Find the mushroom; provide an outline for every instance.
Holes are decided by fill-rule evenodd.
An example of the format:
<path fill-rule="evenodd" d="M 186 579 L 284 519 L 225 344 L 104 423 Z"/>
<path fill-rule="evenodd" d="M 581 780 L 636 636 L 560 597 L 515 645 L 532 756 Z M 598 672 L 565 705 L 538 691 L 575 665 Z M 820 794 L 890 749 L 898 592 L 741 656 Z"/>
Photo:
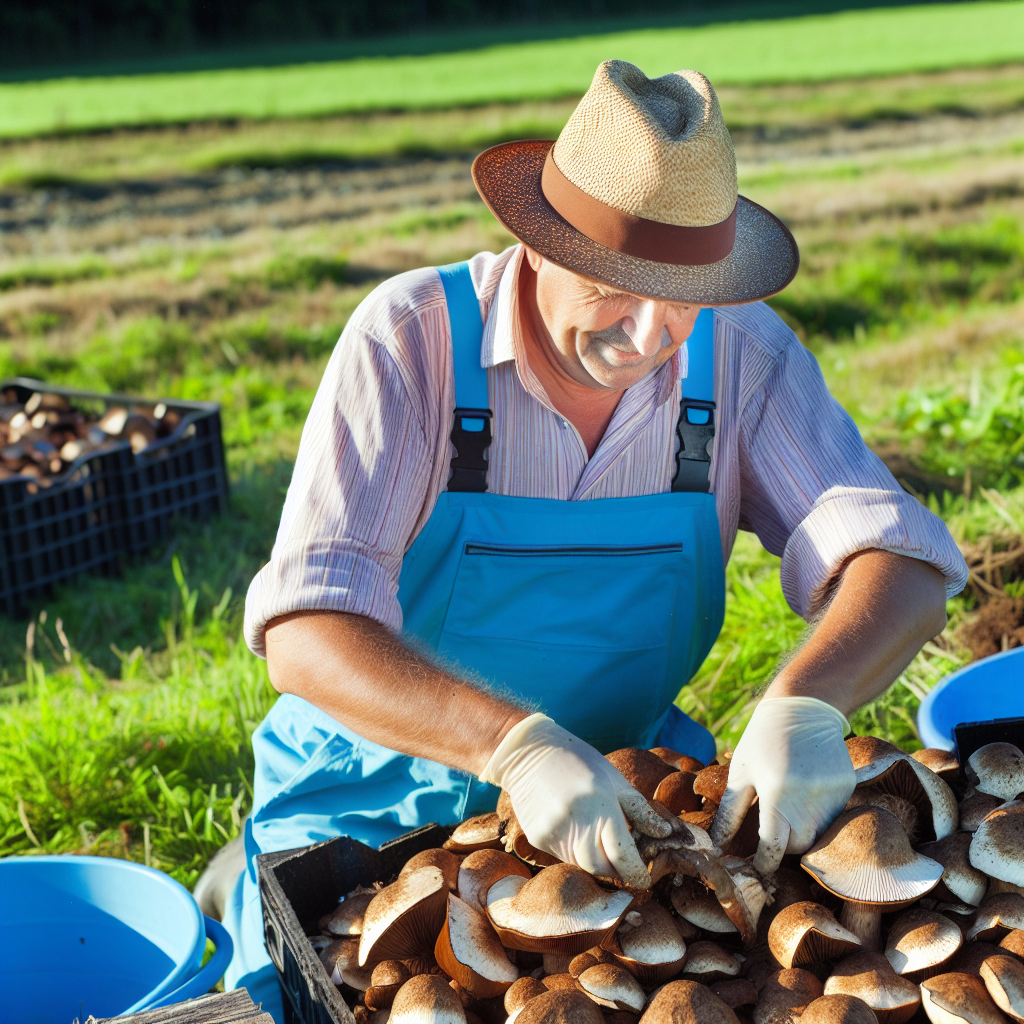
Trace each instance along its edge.
<path fill-rule="evenodd" d="M 506 991 L 503 998 L 503 1005 L 510 1021 L 523 1006 L 537 996 L 549 991 L 540 980 L 529 976 L 518 978 Z"/>
<path fill-rule="evenodd" d="M 965 973 L 980 976 L 981 966 L 989 957 L 1001 955 L 1002 951 L 990 942 L 966 942 L 952 959 L 947 964 L 943 973 Z"/>
<path fill-rule="evenodd" d="M 919 853 L 940 863 L 944 868 L 940 887 L 937 893 L 944 887 L 951 899 L 960 900 L 973 906 L 978 906 L 984 897 L 988 878 L 970 863 L 969 854 L 971 835 L 966 832 L 956 832 L 946 838 L 917 847 Z"/>
<path fill-rule="evenodd" d="M 432 953 L 435 942 L 444 924 L 449 887 L 440 868 L 429 864 L 412 871 L 401 873 L 396 881 L 376 894 L 366 909 L 359 944 L 359 966 L 371 967 L 384 960 L 393 959 L 405 960 Z"/>
<path fill-rule="evenodd" d="M 361 933 L 366 909 L 376 893 L 376 890 L 364 891 L 357 890 L 344 898 L 332 913 L 323 917 L 320 922 L 320 927 L 331 934 L 338 936 L 357 936 Z"/>
<path fill-rule="evenodd" d="M 714 983 L 709 986 L 710 990 L 731 1008 L 735 1010 L 739 1007 L 756 1005 L 758 993 L 755 983 L 748 978 L 728 978 Z"/>
<path fill-rule="evenodd" d="M 1017 886 L 1024 886 L 1024 800 L 1010 800 L 992 811 L 982 822 L 974 833 L 969 850 L 970 861 L 973 866 L 990 877 Z"/>
<path fill-rule="evenodd" d="M 970 782 L 978 792 L 995 796 L 1007 802 L 1024 792 L 1024 753 L 1012 743 L 996 742 L 987 744 L 975 750 L 967 760 L 966 774 Z"/>
<path fill-rule="evenodd" d="M 401 987 L 393 1001 L 388 1024 L 466 1024 L 466 1014 L 458 995 L 443 977 L 432 975 L 419 975 L 412 978 Z"/>
<path fill-rule="evenodd" d="M 576 980 L 573 976 L 567 973 L 546 975 L 542 980 L 542 983 L 547 990 L 566 989 L 576 991 L 578 987 Z"/>
<path fill-rule="evenodd" d="M 922 1006 L 932 1024 L 1002 1024 L 1006 1024 L 1005 1018 L 993 1002 L 980 978 L 965 973 L 945 973 L 921 982 Z"/>
<path fill-rule="evenodd" d="M 660 782 L 665 778 L 676 771 L 656 754 L 648 750 L 635 748 L 625 748 L 608 753 L 605 758 L 617 769 L 631 786 L 648 799 L 653 799 Z"/>
<path fill-rule="evenodd" d="M 736 1014 L 726 1003 L 705 986 L 692 981 L 680 980 L 667 983 L 655 993 L 640 1020 L 639 1024 L 715 1024 L 739 1024 Z"/>
<path fill-rule="evenodd" d="M 620 891 L 608 892 L 601 890 L 589 874 L 575 865 L 558 864 L 545 868 L 529 880 L 516 876 L 507 876 L 492 884 L 487 895 L 487 913 L 503 944 L 511 948 L 539 952 L 551 950 L 575 955 L 601 943 L 616 927 L 633 902 L 630 893 Z"/>
<path fill-rule="evenodd" d="M 370 1011 L 382 1010 L 391 1006 L 399 990 L 412 977 L 408 969 L 401 961 L 388 960 L 380 963 L 372 971 L 370 985 L 364 993 L 364 1003 Z"/>
<path fill-rule="evenodd" d="M 688 771 L 675 771 L 663 778 L 654 793 L 653 799 L 662 804 L 673 814 L 677 815 L 684 811 L 689 812 L 700 811 L 702 807 L 702 800 L 694 791 L 695 774 Z"/>
<path fill-rule="evenodd" d="M 601 946 L 596 946 L 572 958 L 568 966 L 568 973 L 574 978 L 579 976 L 584 970 L 602 963 L 614 963 L 619 962 L 617 956 Z"/>
<path fill-rule="evenodd" d="M 704 799 L 706 808 L 711 803 L 716 808 L 721 802 L 728 784 L 729 765 L 719 765 L 715 764 L 706 767 L 696 774 L 693 791 Z"/>
<path fill-rule="evenodd" d="M 1008 932 L 999 942 L 999 948 L 1018 958 L 1024 963 L 1024 929 L 1015 929 Z"/>
<path fill-rule="evenodd" d="M 1024 965 L 1010 956 L 993 956 L 985 960 L 980 969 L 980 976 L 991 998 L 1000 1009 L 1015 1020 L 1024 1024 Z"/>
<path fill-rule="evenodd" d="M 705 932 L 721 934 L 735 933 L 738 929 L 729 918 L 711 890 L 696 879 L 679 876 L 672 888 L 670 896 L 673 907 L 681 918 Z"/>
<path fill-rule="evenodd" d="M 697 759 L 689 755 L 682 754 L 669 748 L 661 747 L 651 748 L 650 752 L 656 755 L 672 767 L 678 770 L 690 772 L 695 774 L 701 770 L 705 765 Z"/>
<path fill-rule="evenodd" d="M 806 901 L 791 904 L 780 912 L 773 920 L 768 932 L 768 943 L 772 953 L 783 968 L 799 967 L 832 959 L 860 949 L 861 941 L 856 935 L 840 925 L 828 909 L 814 902 Z"/>
<path fill-rule="evenodd" d="M 966 940 L 979 939 L 983 941 L 994 941 L 1009 931 L 1017 929 L 1024 929 L 1024 897 L 1009 892 L 985 899 L 978 909 L 974 922 L 966 934 Z"/>
<path fill-rule="evenodd" d="M 972 833 L 979 827 L 985 817 L 1003 803 L 999 798 L 991 795 L 978 792 L 974 792 L 962 800 L 959 805 L 960 821 L 960 830 L 965 832 Z"/>
<path fill-rule="evenodd" d="M 629 912 L 615 934 L 612 950 L 619 963 L 634 974 L 644 985 L 655 985 L 667 981 L 679 973 L 687 956 L 687 947 L 671 914 L 657 902 L 652 901 L 637 909 Z"/>
<path fill-rule="evenodd" d="M 430 848 L 420 852 L 409 859 L 400 871 L 400 877 L 411 873 L 423 867 L 430 866 L 436 867 L 442 872 L 446 884 L 449 890 L 457 891 L 460 865 L 462 858 L 450 851 L 440 848 Z"/>
<path fill-rule="evenodd" d="M 600 1006 L 614 1010 L 629 1010 L 638 1013 L 642 1010 L 646 1001 L 646 996 L 637 979 L 626 969 L 616 964 L 600 964 L 589 968 L 581 973 L 576 980 L 580 988 Z"/>
<path fill-rule="evenodd" d="M 443 848 L 456 853 L 471 853 L 478 850 L 489 849 L 502 850 L 500 819 L 496 811 L 467 819 L 456 827 L 449 839 L 443 844 Z"/>
<path fill-rule="evenodd" d="M 344 984 L 358 991 L 364 991 L 371 985 L 371 972 L 361 968 L 358 961 L 359 941 L 356 937 L 346 937 L 333 940 L 320 954 L 320 958 L 333 984 L 339 986 Z"/>
<path fill-rule="evenodd" d="M 810 1003 L 824 994 L 822 984 L 817 977 L 806 970 L 796 968 L 777 971 L 768 978 L 760 988 L 758 1000 L 753 1013 L 753 1024 L 792 1024 Z"/>
<path fill-rule="evenodd" d="M 825 888 L 845 901 L 839 922 L 860 938 L 866 950 L 877 950 L 880 945 L 880 919 L 883 911 L 899 909 L 915 901 L 935 888 L 942 875 L 942 865 L 912 850 L 905 832 L 892 814 L 878 807 L 864 806 L 842 813 L 801 859 L 801 865 Z"/>
<path fill-rule="evenodd" d="M 861 952 L 846 958 L 836 965 L 824 984 L 825 995 L 842 994 L 854 996 L 864 1001 L 874 1012 L 879 1024 L 904 1024 L 914 1016 L 920 1004 L 920 991 L 916 984 L 896 974 L 888 960 L 881 953 Z"/>
<path fill-rule="evenodd" d="M 435 956 L 439 966 L 471 996 L 478 999 L 485 999 L 501 996 L 518 977 L 519 973 L 506 954 L 497 935 L 484 915 L 454 894 L 450 894 L 445 922 L 434 948 Z"/>
<path fill-rule="evenodd" d="M 537 867 L 545 867 L 557 863 L 557 859 L 551 855 L 534 847 L 530 842 L 518 821 L 507 793 L 502 789 L 497 802 L 497 814 L 502 832 L 502 841 L 506 851 Z"/>
<path fill-rule="evenodd" d="M 568 974 L 570 965 L 575 956 L 556 951 L 548 950 L 543 953 L 542 958 L 544 975 L 548 976 Z"/>
<path fill-rule="evenodd" d="M 741 973 L 742 959 L 729 952 L 717 943 L 710 941 L 700 941 L 689 945 L 683 970 L 683 976 L 688 979 L 698 981 L 706 984 L 729 977 L 736 977 Z"/>
<path fill-rule="evenodd" d="M 898 916 L 889 929 L 885 955 L 896 973 L 918 982 L 943 972 L 943 967 L 963 945 L 963 935 L 957 924 L 941 914 L 917 907 L 906 911 Z"/>
<path fill-rule="evenodd" d="M 517 1024 L 604 1024 L 604 1018 L 601 1010 L 591 998 L 578 990 L 558 989 L 546 991 L 532 999 L 516 1012 L 514 1019 Z"/>
<path fill-rule="evenodd" d="M 941 839 L 955 831 L 958 825 L 958 811 L 956 799 L 949 785 L 931 770 L 893 745 L 874 737 L 852 737 L 846 741 L 855 771 L 857 790 L 852 798 L 854 806 L 866 803 L 880 806 L 889 801 L 891 809 L 900 810 L 903 801 L 915 808 L 916 829 L 921 839 Z M 870 788 L 870 793 L 864 794 L 864 788 Z M 913 835 L 915 828 L 907 830 Z"/>
<path fill-rule="evenodd" d="M 532 877 L 531 871 L 523 862 L 502 850 L 486 848 L 474 851 L 465 857 L 459 868 L 457 890 L 461 898 L 476 909 L 486 913 L 486 894 L 490 886 L 499 879 L 511 875 L 516 875 L 526 878 Z"/>
<path fill-rule="evenodd" d="M 808 1004 L 800 1017 L 801 1024 L 878 1024 L 876 1015 L 866 1003 L 857 997 L 845 994 L 822 995 Z"/>
<path fill-rule="evenodd" d="M 924 748 L 912 753 L 911 757 L 938 775 L 951 785 L 959 775 L 961 766 L 952 752 L 938 748 Z"/>

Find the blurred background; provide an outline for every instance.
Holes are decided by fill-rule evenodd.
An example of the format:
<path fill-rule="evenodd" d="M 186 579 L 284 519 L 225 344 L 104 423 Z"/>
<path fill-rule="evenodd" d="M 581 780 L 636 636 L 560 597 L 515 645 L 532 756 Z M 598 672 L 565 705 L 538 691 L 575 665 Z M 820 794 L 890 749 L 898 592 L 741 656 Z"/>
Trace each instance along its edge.
<path fill-rule="evenodd" d="M 0 378 L 22 375 L 93 390 L 220 401 L 231 477 L 231 513 L 199 525 L 190 523 L 115 578 L 81 578 L 31 607 L 31 619 L 0 618 L 0 853 L 87 851 L 148 861 L 192 885 L 210 855 L 237 830 L 251 799 L 250 733 L 275 698 L 264 667 L 239 640 L 245 588 L 269 552 L 303 422 L 327 358 L 354 307 L 377 283 L 404 269 L 452 261 L 512 243 L 476 197 L 468 169 L 481 148 L 514 137 L 554 138 L 603 58 L 630 59 L 652 76 L 693 66 L 714 81 L 737 149 L 741 192 L 785 218 L 804 256 L 798 279 L 770 303 L 816 356 L 830 387 L 904 486 L 946 520 L 973 568 L 969 590 L 950 603 L 949 627 L 854 725 L 914 749 L 916 704 L 940 677 L 966 662 L 1024 641 L 1024 3 L 1002 2 L 872 6 L 835 2 L 724 3 L 620 0 L 289 0 L 8 0 L 0 6 Z M 678 702 L 729 746 L 738 738 L 760 688 L 805 627 L 783 602 L 776 559 L 742 533 L 730 564 L 726 627 L 706 665 Z"/>

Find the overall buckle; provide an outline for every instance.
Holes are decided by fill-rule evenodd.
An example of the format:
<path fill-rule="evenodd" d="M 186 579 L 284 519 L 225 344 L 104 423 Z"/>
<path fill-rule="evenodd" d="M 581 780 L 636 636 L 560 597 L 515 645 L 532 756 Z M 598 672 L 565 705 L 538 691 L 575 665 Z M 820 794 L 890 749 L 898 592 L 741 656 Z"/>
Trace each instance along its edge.
<path fill-rule="evenodd" d="M 487 451 L 492 440 L 491 423 L 492 411 L 488 409 L 457 407 L 454 411 L 452 428 L 450 438 L 456 450 L 450 464 L 451 472 L 447 488 L 449 492 L 487 492 Z"/>
<path fill-rule="evenodd" d="M 672 491 L 707 493 L 710 485 L 709 476 L 712 443 L 715 435 L 715 418 L 716 404 L 712 401 L 682 397 L 680 404 L 680 413 L 677 423 L 676 432 L 679 442 L 676 454 L 676 471 L 672 483 Z"/>

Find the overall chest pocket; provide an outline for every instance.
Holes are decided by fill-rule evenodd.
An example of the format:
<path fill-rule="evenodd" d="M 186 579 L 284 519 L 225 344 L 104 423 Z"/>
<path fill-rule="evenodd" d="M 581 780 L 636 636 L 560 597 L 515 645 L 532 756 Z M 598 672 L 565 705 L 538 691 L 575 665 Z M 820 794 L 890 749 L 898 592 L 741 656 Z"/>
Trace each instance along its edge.
<path fill-rule="evenodd" d="M 634 545 L 503 545 L 468 541 L 464 546 L 438 649 L 440 654 L 509 689 L 603 750 L 632 743 L 672 700 L 669 666 L 679 587 L 686 563 L 681 542 Z"/>

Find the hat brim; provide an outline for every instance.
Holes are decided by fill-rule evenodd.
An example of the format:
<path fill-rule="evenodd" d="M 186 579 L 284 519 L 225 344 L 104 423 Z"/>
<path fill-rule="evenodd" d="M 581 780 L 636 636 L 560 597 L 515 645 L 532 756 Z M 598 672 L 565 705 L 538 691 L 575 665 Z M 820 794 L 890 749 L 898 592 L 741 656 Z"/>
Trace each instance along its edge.
<path fill-rule="evenodd" d="M 525 140 L 501 144 L 485 151 L 476 158 L 472 171 L 475 185 L 490 211 L 513 235 L 547 259 L 567 269 L 631 293 L 672 302 L 719 306 L 749 303 L 777 294 L 791 282 L 799 267 L 799 250 L 789 229 L 773 214 L 742 196 L 738 198 L 735 246 L 726 258 L 710 264 L 692 266 L 668 264 L 626 255 L 596 242 L 569 224 L 544 198 L 540 182 L 545 158 L 553 143 L 546 140 Z"/>

